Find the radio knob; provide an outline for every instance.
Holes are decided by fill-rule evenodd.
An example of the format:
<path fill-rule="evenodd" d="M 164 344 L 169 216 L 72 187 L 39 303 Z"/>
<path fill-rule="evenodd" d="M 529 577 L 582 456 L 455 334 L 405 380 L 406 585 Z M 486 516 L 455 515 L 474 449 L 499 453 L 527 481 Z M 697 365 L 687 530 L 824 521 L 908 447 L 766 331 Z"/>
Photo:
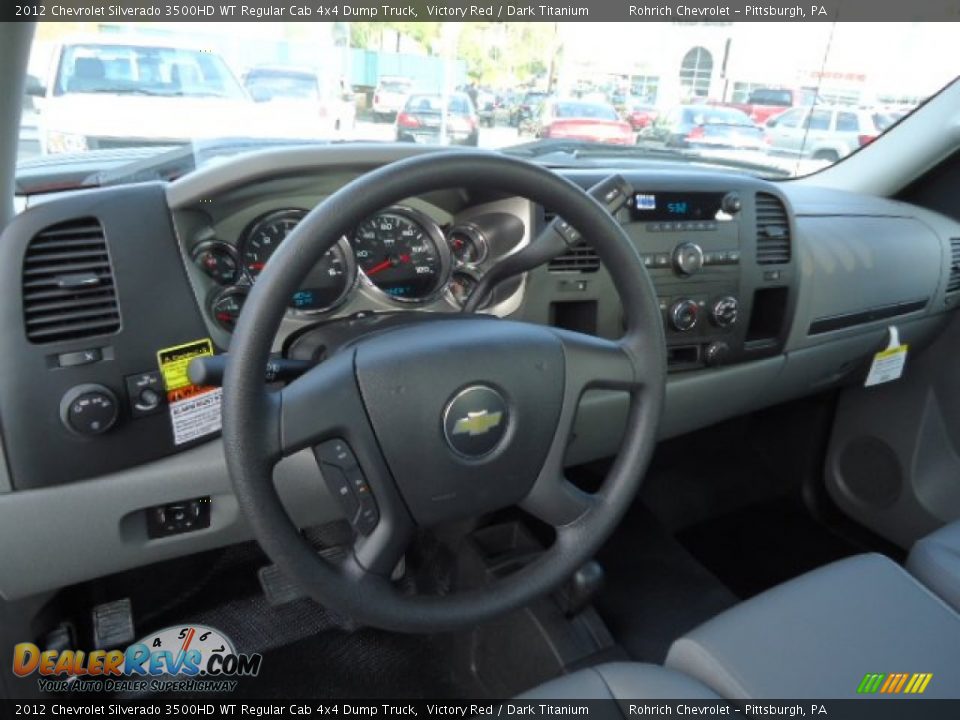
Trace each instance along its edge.
<path fill-rule="evenodd" d="M 669 320 L 671 325 L 675 330 L 683 332 L 689 331 L 695 327 L 697 323 L 699 314 L 699 307 L 695 301 L 688 299 L 683 299 L 676 302 L 669 310 Z"/>
<path fill-rule="evenodd" d="M 734 192 L 730 192 L 723 197 L 721 203 L 721 209 L 726 213 L 730 215 L 734 215 L 742 209 L 742 202 L 738 193 Z"/>
<path fill-rule="evenodd" d="M 62 398 L 60 406 L 61 420 L 70 431 L 78 435 L 89 436 L 97 435 L 105 432 L 113 426 L 119 417 L 119 410 L 116 395 L 107 387 L 97 384 L 83 384 L 70 389 Z"/>
<path fill-rule="evenodd" d="M 724 364 L 727 360 L 730 353 L 730 347 L 726 342 L 720 341 L 716 341 L 709 344 L 705 350 L 704 355 L 704 360 L 707 366 L 716 366 Z"/>
<path fill-rule="evenodd" d="M 732 326 L 736 321 L 738 317 L 738 300 L 732 296 L 727 296 L 717 300 L 711 308 L 711 320 L 717 327 L 724 328 Z"/>
<path fill-rule="evenodd" d="M 676 272 L 680 275 L 684 276 L 688 276 L 697 272 L 702 268 L 704 260 L 703 250 L 698 244 L 692 243 L 684 243 L 676 247 L 673 256 L 673 261 Z"/>

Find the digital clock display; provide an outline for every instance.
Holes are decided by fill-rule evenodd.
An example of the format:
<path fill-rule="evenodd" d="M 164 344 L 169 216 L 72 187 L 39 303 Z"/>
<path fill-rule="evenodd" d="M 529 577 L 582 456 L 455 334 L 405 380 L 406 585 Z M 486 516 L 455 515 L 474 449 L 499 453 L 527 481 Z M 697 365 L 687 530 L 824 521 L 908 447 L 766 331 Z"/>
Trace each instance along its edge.
<path fill-rule="evenodd" d="M 721 220 L 726 218 L 717 216 L 725 193 L 697 192 L 688 193 L 672 192 L 636 192 L 631 205 L 633 217 L 639 220 Z"/>

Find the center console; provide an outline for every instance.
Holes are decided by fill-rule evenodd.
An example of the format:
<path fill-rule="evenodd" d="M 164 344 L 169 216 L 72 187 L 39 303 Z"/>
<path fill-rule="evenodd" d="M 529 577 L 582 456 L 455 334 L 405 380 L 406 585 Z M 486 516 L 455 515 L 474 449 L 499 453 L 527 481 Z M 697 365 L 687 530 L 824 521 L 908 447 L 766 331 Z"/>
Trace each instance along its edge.
<path fill-rule="evenodd" d="M 668 180 L 644 180 L 627 176 L 636 191 L 619 217 L 640 254 L 656 290 L 665 331 L 668 369 L 674 372 L 741 362 L 780 352 L 787 337 L 794 298 L 793 225 L 786 202 L 771 185 L 748 179 L 740 183 L 711 178 L 696 187 L 682 186 Z M 601 272 L 599 262 L 592 262 L 590 247 L 584 245 L 553 261 L 548 269 L 557 279 L 555 296 L 564 298 L 551 309 L 552 324 L 614 337 L 620 329 L 605 321 L 604 298 L 611 295 L 599 292 L 594 302 L 589 287 L 603 284 L 594 274 Z M 571 297 L 569 289 L 580 290 L 580 299 Z M 571 280 L 571 273 L 584 279 Z"/>

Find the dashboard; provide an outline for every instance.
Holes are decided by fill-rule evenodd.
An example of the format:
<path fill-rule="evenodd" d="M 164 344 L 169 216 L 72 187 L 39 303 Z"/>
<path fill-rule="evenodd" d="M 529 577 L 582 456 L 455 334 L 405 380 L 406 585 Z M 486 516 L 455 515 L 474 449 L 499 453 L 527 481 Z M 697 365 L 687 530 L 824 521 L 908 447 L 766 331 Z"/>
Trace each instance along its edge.
<path fill-rule="evenodd" d="M 147 183 L 66 194 L 22 212 L 2 235 L 0 327 L 7 350 L 0 357 L 0 523 L 7 548 L 0 560 L 0 594 L 11 599 L 95 576 L 248 539 L 226 472 L 223 449 L 214 430 L 183 441 L 172 432 L 171 408 L 160 366 L 172 350 L 208 340 L 212 353 L 226 353 L 244 301 L 275 249 L 309 209 L 372 168 L 415 154 L 459 150 L 387 145 L 269 150 L 213 165 L 169 183 Z M 660 437 L 671 437 L 793 398 L 863 380 L 872 354 L 885 347 L 891 324 L 913 351 L 931 342 L 948 323 L 960 298 L 960 226 L 947 217 L 904 203 L 676 164 L 620 172 L 634 192 L 616 215 L 640 255 L 657 293 L 667 346 L 668 384 Z M 562 223 L 562 208 L 545 208 L 490 188 L 471 187 L 466 167 L 464 186 L 403 199 L 357 225 L 330 230 L 339 239 L 292 297 L 274 344 L 276 353 L 316 362 L 317 334 L 366 319 L 416 313 L 457 314 L 472 286 L 500 260 L 528 245 L 550 224 Z M 590 228 L 577 228 L 581 240 L 546 264 L 498 286 L 481 313 L 613 338 L 623 332 L 623 311 L 609 276 L 589 244 Z M 619 448 L 628 402 L 620 392 L 592 391 L 582 399 L 568 464 L 610 456 Z M 293 518 L 304 527 L 337 518 L 340 506 L 328 495 L 311 454 L 291 456 L 278 466 L 275 481 Z M 586 189 L 618 170 L 590 167 L 555 170 Z M 156 518 L 196 513 L 194 524 L 168 533 Z M 34 563 L 37 547 L 63 549 Z"/>

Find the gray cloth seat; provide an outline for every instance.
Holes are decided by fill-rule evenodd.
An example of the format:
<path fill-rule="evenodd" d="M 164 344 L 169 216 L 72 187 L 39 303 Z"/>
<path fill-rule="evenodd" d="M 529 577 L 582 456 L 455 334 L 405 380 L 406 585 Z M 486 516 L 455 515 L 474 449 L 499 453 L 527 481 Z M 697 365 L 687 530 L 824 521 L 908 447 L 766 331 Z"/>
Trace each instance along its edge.
<path fill-rule="evenodd" d="M 867 673 L 880 675 L 933 673 L 923 697 L 960 698 L 960 616 L 895 563 L 882 555 L 865 554 L 838 561 L 785 583 L 728 610 L 672 643 L 665 665 L 696 678 L 726 698 L 805 698 L 826 699 L 859 697 L 857 692 Z"/>
<path fill-rule="evenodd" d="M 713 691 L 694 679 L 657 665 L 641 663 L 620 662 L 605 664 L 585 669 L 551 680 L 520 696 L 517 700 L 616 700 L 639 699 L 651 700 L 666 699 L 692 699 L 715 700 L 720 698 Z"/>
<path fill-rule="evenodd" d="M 931 674 L 924 687 L 923 697 L 960 698 L 960 615 L 887 557 L 868 553 L 835 562 L 776 587 L 722 613 L 673 643 L 664 668 L 638 663 L 607 664 L 555 679 L 521 696 L 520 700 L 553 699 L 735 699 L 758 698 L 783 699 L 827 699 L 864 697 L 858 690 L 870 690 L 879 695 L 883 686 L 909 688 L 914 674 Z M 867 675 L 876 676 L 866 684 Z"/>
<path fill-rule="evenodd" d="M 955 521 L 916 542 L 910 552 L 906 565 L 907 569 L 922 583 L 955 609 L 960 611 L 960 521 Z"/>

